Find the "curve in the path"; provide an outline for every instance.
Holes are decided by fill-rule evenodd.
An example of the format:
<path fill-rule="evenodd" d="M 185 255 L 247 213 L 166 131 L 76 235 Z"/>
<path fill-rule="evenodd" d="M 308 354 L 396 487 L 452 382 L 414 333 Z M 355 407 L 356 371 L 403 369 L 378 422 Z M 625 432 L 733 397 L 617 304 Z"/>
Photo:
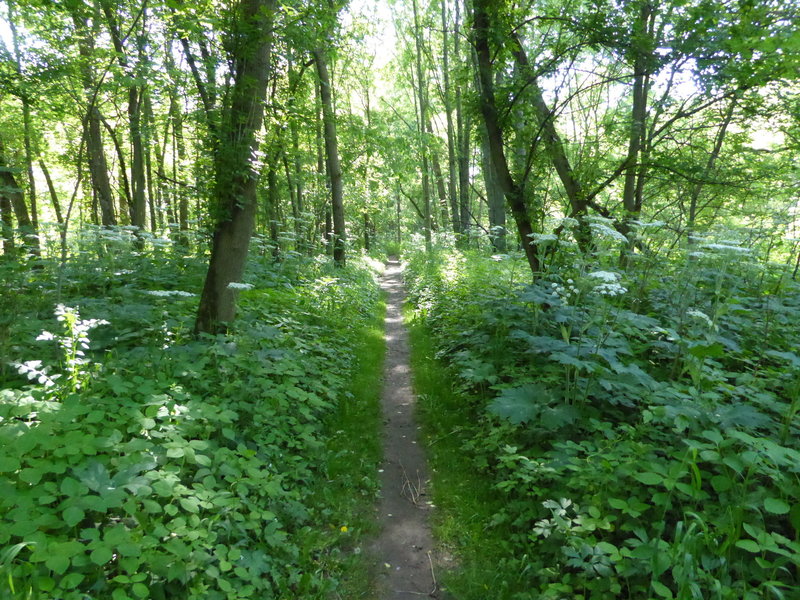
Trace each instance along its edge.
<path fill-rule="evenodd" d="M 372 551 L 379 562 L 380 600 L 404 600 L 425 597 L 439 598 L 435 577 L 434 567 L 436 563 L 429 519 L 432 506 L 428 493 L 428 472 L 424 455 L 417 436 L 418 429 L 414 417 L 415 398 L 412 387 L 410 367 L 408 333 L 402 319 L 402 305 L 404 298 L 401 264 L 390 259 L 381 285 L 388 294 L 385 335 L 387 344 L 382 401 L 384 428 L 384 458 L 381 475 L 381 497 L 378 514 L 383 527 Z"/>

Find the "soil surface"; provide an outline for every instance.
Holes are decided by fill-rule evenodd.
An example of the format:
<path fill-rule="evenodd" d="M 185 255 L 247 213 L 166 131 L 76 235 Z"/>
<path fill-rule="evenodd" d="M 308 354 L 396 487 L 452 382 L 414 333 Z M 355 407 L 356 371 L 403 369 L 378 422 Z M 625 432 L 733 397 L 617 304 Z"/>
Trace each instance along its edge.
<path fill-rule="evenodd" d="M 388 292 L 385 336 L 387 344 L 382 401 L 384 428 L 384 457 L 381 474 L 381 497 L 378 516 L 383 529 L 371 548 L 377 564 L 380 600 L 401 600 L 425 598 L 441 598 L 436 579 L 437 556 L 435 556 L 429 517 L 433 507 L 428 493 L 429 479 L 425 457 L 418 441 L 418 427 L 414 418 L 415 398 L 412 387 L 409 356 L 408 333 L 403 323 L 401 308 L 405 296 L 402 284 L 402 268 L 398 261 L 389 259 L 381 287 Z"/>

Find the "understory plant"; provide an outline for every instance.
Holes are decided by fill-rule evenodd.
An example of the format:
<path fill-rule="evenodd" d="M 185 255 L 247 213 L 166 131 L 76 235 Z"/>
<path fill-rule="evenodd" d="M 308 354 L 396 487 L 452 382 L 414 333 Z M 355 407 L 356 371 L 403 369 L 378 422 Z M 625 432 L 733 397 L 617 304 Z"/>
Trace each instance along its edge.
<path fill-rule="evenodd" d="M 98 294 L 94 264 L 70 266 L 64 279 L 69 295 L 13 331 L 12 358 L 0 396 L 0 595 L 4 598 L 77 599 L 179 599 L 322 598 L 339 589 L 343 566 L 363 526 L 345 521 L 353 508 L 329 504 L 316 492 L 329 477 L 328 442 L 339 428 L 333 419 L 343 404 L 361 401 L 351 396 L 350 382 L 364 331 L 374 321 L 378 292 L 372 271 L 354 259 L 354 266 L 334 271 L 325 260 L 302 259 L 275 264 L 254 259 L 245 277 L 236 327 L 229 335 L 197 338 L 190 334 L 201 270 L 184 256 L 185 270 L 154 256 L 137 255 L 131 261 L 152 262 L 149 269 L 121 272 L 118 264 L 102 264 L 102 294 Z M 377 485 L 361 471 L 336 475 L 352 495 L 371 501 Z M 33 295 L 48 285 L 43 272 L 22 290 Z"/>
<path fill-rule="evenodd" d="M 749 260 L 738 245 L 713 243 L 664 256 L 635 254 L 622 266 L 612 245 L 588 257 L 566 244 L 536 280 L 525 279 L 522 258 L 514 253 L 489 257 L 472 251 L 443 251 L 431 258 L 412 253 L 408 258 L 407 281 L 416 317 L 433 336 L 438 356 L 453 375 L 454 386 L 474 417 L 460 425 L 461 447 L 502 498 L 502 507 L 484 525 L 488 534 L 507 540 L 507 554 L 494 598 L 605 599 L 730 599 L 793 598 L 798 585 L 797 568 L 800 563 L 800 448 L 798 444 L 798 334 L 793 324 L 800 316 L 799 287 L 780 270 Z"/>

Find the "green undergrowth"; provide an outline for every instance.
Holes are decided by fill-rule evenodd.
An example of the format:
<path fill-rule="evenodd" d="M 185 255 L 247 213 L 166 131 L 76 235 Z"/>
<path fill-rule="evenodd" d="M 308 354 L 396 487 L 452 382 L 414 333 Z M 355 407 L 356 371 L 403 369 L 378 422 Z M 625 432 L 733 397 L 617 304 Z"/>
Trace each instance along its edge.
<path fill-rule="evenodd" d="M 450 585 L 457 597 L 520 600 L 757 600 L 797 598 L 800 557 L 800 334 L 800 290 L 785 266 L 756 260 L 758 249 L 739 248 L 730 239 L 659 253 L 659 238 L 647 237 L 650 254 L 633 254 L 622 268 L 613 239 L 587 256 L 568 244 L 548 258 L 547 271 L 534 281 L 519 254 L 489 256 L 455 250 L 410 254 L 406 277 L 415 320 L 417 353 L 434 357 L 447 367 L 428 391 L 421 388 L 436 474 L 437 502 L 442 508 L 445 534 L 450 527 L 465 569 L 453 573 Z M 470 496 L 459 489 L 460 480 L 470 482 Z M 466 525 L 447 525 L 460 518 Z"/>
<path fill-rule="evenodd" d="M 435 536 L 442 547 L 446 556 L 453 561 L 446 572 L 442 573 L 443 585 L 455 598 L 483 600 L 499 586 L 495 579 L 510 576 L 502 569 L 489 571 L 486 566 L 502 564 L 509 551 L 506 532 L 500 529 L 488 530 L 486 525 L 502 507 L 502 501 L 493 491 L 490 478 L 475 469 L 472 458 L 462 450 L 478 417 L 473 408 L 465 404 L 460 394 L 453 389 L 451 376 L 446 365 L 435 358 L 435 348 L 430 331 L 421 319 L 414 318 L 412 309 L 408 305 L 404 313 L 409 327 L 411 347 L 411 362 L 415 392 L 418 396 L 417 415 L 422 427 L 428 462 L 432 473 L 432 493 L 435 506 Z"/>
<path fill-rule="evenodd" d="M 376 442 L 365 426 L 353 437 L 359 418 L 375 425 L 377 407 L 369 379 L 377 380 L 379 293 L 373 272 L 361 261 L 337 271 L 325 260 L 289 259 L 277 264 L 255 256 L 244 279 L 254 287 L 241 293 L 237 321 L 229 335 L 194 339 L 190 333 L 203 271 L 201 260 L 176 254 L 103 252 L 69 264 L 63 272 L 60 303 L 56 298 L 55 266 L 11 274 L 12 297 L 4 296 L 5 307 L 21 318 L 4 320 L 2 388 L 0 392 L 0 597 L 62 600 L 327 598 L 338 593 L 355 568 L 351 556 L 366 527 L 364 515 L 375 494 Z"/>
<path fill-rule="evenodd" d="M 362 340 L 356 348 L 356 369 L 348 392 L 326 421 L 331 434 L 326 444 L 327 455 L 326 480 L 314 490 L 314 504 L 322 507 L 320 514 L 329 520 L 337 519 L 342 553 L 336 559 L 346 564 L 341 589 L 337 590 L 337 598 L 345 599 L 368 598 L 373 590 L 371 576 L 372 567 L 368 561 L 368 554 L 362 551 L 362 543 L 377 532 L 377 522 L 375 518 L 375 501 L 379 485 L 377 474 L 382 455 L 381 433 L 382 423 L 380 402 L 385 351 L 384 324 L 386 307 L 385 298 L 377 304 L 375 318 L 362 329 Z"/>

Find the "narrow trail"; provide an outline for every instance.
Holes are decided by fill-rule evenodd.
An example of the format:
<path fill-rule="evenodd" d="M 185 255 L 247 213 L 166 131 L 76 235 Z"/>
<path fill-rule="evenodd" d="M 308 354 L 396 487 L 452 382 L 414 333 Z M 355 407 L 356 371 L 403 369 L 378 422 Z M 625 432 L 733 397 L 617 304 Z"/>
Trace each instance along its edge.
<path fill-rule="evenodd" d="M 378 564 L 380 600 L 404 600 L 414 598 L 440 598 L 435 571 L 436 560 L 429 520 L 432 505 L 428 492 L 429 477 L 425 458 L 417 439 L 418 427 L 414 419 L 415 398 L 412 387 L 410 367 L 408 334 L 402 319 L 402 305 L 405 295 L 402 284 L 401 267 L 397 260 L 389 260 L 381 287 L 388 292 L 385 336 L 387 344 L 382 401 L 384 428 L 384 459 L 381 476 L 381 497 L 378 516 L 383 530 L 375 541 L 372 550 Z"/>

